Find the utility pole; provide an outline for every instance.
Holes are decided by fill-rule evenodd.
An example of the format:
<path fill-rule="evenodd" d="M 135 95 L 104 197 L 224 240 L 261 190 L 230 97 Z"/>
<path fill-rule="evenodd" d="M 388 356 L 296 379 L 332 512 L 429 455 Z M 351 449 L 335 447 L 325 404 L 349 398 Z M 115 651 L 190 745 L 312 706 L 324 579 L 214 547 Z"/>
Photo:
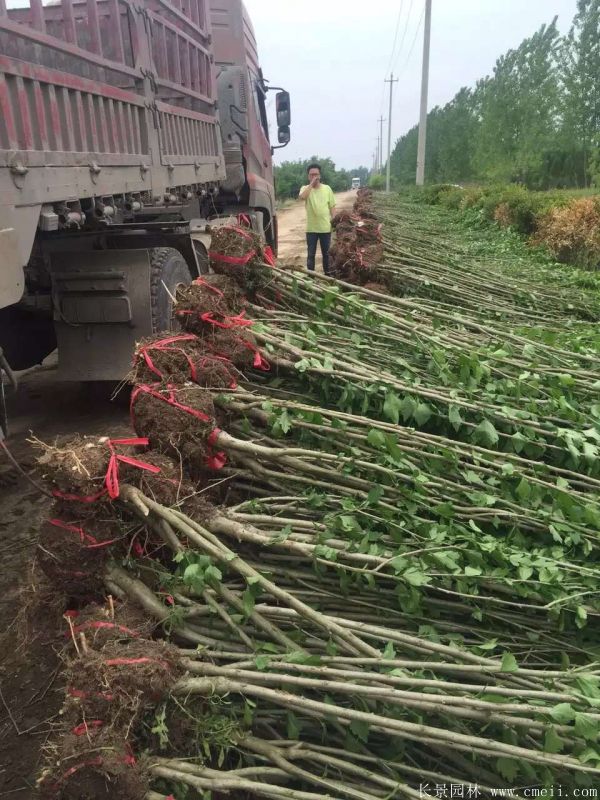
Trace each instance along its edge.
<path fill-rule="evenodd" d="M 385 82 L 390 84 L 389 101 L 388 130 L 387 164 L 386 177 L 386 192 L 390 192 L 390 181 L 391 173 L 390 175 L 391 163 L 391 136 L 392 114 L 392 107 L 393 85 L 398 79 L 394 79 L 392 71 L 390 79 L 385 79 Z"/>
<path fill-rule="evenodd" d="M 425 15 L 423 53 L 420 113 L 417 160 L 416 183 L 418 187 L 424 185 L 425 173 L 426 136 L 427 118 L 428 86 L 429 76 L 430 41 L 431 23 L 432 0 L 426 0 Z"/>
<path fill-rule="evenodd" d="M 381 115 L 378 121 L 380 125 L 379 143 L 380 141 L 379 157 L 379 161 L 377 167 L 377 171 L 381 172 L 383 168 L 383 124 L 386 120 Z"/>

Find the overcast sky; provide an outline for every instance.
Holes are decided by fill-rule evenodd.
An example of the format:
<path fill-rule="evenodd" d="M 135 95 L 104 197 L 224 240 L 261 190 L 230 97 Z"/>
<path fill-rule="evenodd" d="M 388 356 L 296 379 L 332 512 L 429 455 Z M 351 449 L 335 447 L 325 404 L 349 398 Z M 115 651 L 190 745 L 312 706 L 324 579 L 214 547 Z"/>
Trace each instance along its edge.
<path fill-rule="evenodd" d="M 383 95 L 384 81 L 392 67 L 401 80 L 394 87 L 392 142 L 418 120 L 422 42 L 422 16 L 425 0 L 301 0 L 244 0 L 255 27 L 264 74 L 273 84 L 286 87 L 292 95 L 292 142 L 276 154 L 277 161 L 309 157 L 314 154 L 332 157 L 338 166 L 349 168 L 372 164 L 380 113 L 387 117 L 387 96 Z M 449 101 L 460 87 L 474 84 L 477 79 L 490 73 L 497 57 L 557 15 L 560 31 L 568 30 L 576 9 L 576 0 L 433 0 L 429 108 Z M 399 11 L 400 19 L 394 60 L 390 60 Z M 383 134 L 387 142 L 387 122 Z"/>

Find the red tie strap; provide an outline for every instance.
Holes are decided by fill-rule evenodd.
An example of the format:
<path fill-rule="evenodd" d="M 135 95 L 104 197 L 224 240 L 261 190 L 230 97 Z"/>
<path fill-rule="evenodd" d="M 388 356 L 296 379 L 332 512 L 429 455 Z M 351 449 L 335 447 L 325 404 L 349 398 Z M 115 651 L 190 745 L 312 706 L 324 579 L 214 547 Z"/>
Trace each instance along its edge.
<path fill-rule="evenodd" d="M 245 318 L 245 311 L 235 316 L 223 316 L 223 321 L 218 320 L 214 317 L 213 312 L 208 311 L 200 314 L 200 319 L 204 322 L 206 322 L 220 328 L 228 330 L 237 327 L 247 327 L 253 325 L 252 321 Z"/>
<path fill-rule="evenodd" d="M 199 277 L 193 281 L 191 285 L 198 285 L 205 286 L 211 291 L 223 298 L 224 296 L 224 292 L 201 277 Z"/>
<path fill-rule="evenodd" d="M 69 524 L 57 518 L 53 518 L 48 521 L 50 525 L 74 533 L 79 536 L 81 544 L 88 542 L 88 544 L 85 544 L 86 549 L 94 549 L 108 546 L 119 540 L 116 538 L 99 542 L 94 536 L 85 532 L 81 527 Z"/>
<path fill-rule="evenodd" d="M 133 416 L 133 410 L 135 402 L 140 393 L 148 394 L 174 407 L 199 419 L 204 422 L 211 422 L 211 417 L 203 412 L 181 403 L 176 400 L 175 390 L 170 386 L 167 387 L 168 394 L 164 392 L 159 392 L 151 386 L 146 384 L 142 384 L 136 387 L 132 394 L 130 408 Z M 132 424 L 134 421 L 132 415 Z"/>
<path fill-rule="evenodd" d="M 250 260 L 256 256 L 256 250 L 252 250 L 239 257 L 225 255 L 215 251 L 209 251 L 208 255 L 211 260 L 232 265 L 243 266 L 247 265 Z"/>
<path fill-rule="evenodd" d="M 86 735 L 90 733 L 90 729 L 97 729 L 103 726 L 104 722 L 102 720 L 94 719 L 92 720 L 85 721 L 76 726 L 72 728 L 71 732 L 76 736 Z"/>
<path fill-rule="evenodd" d="M 190 369 L 190 377 L 192 381 L 196 381 L 197 376 L 195 366 L 189 354 L 181 347 L 172 347 L 172 345 L 182 342 L 196 341 L 197 337 L 192 334 L 183 334 L 170 337 L 142 346 L 138 351 L 138 355 L 142 356 L 146 364 L 151 371 L 161 379 L 164 377 L 155 365 L 149 353 L 152 350 L 163 352 L 177 351 L 183 354 L 187 361 Z"/>
<path fill-rule="evenodd" d="M 61 499 L 89 503 L 95 502 L 106 494 L 113 500 L 117 498 L 120 491 L 118 477 L 119 462 L 124 463 L 155 474 L 161 472 L 160 468 L 132 457 L 119 454 L 115 452 L 115 446 L 149 446 L 148 438 L 137 438 L 109 439 L 106 442 L 111 454 L 104 482 L 106 486 L 94 495 L 82 496 L 62 492 L 58 490 L 53 490 L 53 495 Z"/>
<path fill-rule="evenodd" d="M 263 251 L 264 261 L 270 266 L 274 267 L 276 264 L 276 259 L 273 252 L 272 248 L 270 246 L 266 246 Z"/>

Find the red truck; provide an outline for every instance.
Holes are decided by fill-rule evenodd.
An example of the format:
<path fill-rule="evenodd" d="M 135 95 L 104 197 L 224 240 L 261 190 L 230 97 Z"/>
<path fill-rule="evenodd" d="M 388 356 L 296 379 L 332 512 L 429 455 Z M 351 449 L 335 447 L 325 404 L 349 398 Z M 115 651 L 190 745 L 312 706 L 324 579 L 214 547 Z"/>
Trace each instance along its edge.
<path fill-rule="evenodd" d="M 5 0 L 0 0 L 0 347 L 13 370 L 34 366 L 58 346 L 60 378 L 75 380 L 120 380 L 129 371 L 134 343 L 142 337 L 172 327 L 172 298 L 177 288 L 207 270 L 207 228 L 243 213 L 276 253 L 277 225 L 266 99 L 271 88 L 262 76 L 252 24 L 241 0 L 65 0 L 45 5 L 39 0 L 31 0 L 27 8 L 7 8 Z M 285 146 L 290 138 L 290 97 L 280 89 L 275 95 L 279 146 Z"/>

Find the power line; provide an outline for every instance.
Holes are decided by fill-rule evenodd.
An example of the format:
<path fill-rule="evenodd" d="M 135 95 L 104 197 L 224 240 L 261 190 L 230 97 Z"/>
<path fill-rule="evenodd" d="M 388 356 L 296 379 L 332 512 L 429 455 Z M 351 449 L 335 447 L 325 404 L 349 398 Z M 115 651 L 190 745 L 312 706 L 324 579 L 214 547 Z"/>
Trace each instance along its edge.
<path fill-rule="evenodd" d="M 395 69 L 399 60 L 406 37 L 407 32 L 413 8 L 414 0 L 410 0 L 410 3 L 403 32 L 402 37 L 400 44 L 393 67 Z"/>
<path fill-rule="evenodd" d="M 395 53 L 398 35 L 402 13 L 403 8 L 404 0 L 401 0 L 396 23 L 394 38 L 391 52 L 389 62 L 387 66 L 385 74 L 389 74 L 390 68 L 391 68 Z M 412 3 L 413 0 L 411 0 L 411 5 Z"/>
<path fill-rule="evenodd" d="M 400 6 L 397 17 L 394 38 L 388 65 L 383 76 L 389 74 L 395 52 L 396 45 L 400 24 L 404 2 L 404 0 L 400 0 Z M 382 88 L 380 104 L 380 114 L 382 113 L 384 100 L 385 88 L 385 81 Z M 411 0 L 411 6 L 413 1 Z"/>
<path fill-rule="evenodd" d="M 425 7 L 424 7 L 419 20 L 407 57 L 403 65 L 400 69 L 398 74 L 401 74 L 408 64 L 416 43 L 417 39 L 425 14 Z"/>

